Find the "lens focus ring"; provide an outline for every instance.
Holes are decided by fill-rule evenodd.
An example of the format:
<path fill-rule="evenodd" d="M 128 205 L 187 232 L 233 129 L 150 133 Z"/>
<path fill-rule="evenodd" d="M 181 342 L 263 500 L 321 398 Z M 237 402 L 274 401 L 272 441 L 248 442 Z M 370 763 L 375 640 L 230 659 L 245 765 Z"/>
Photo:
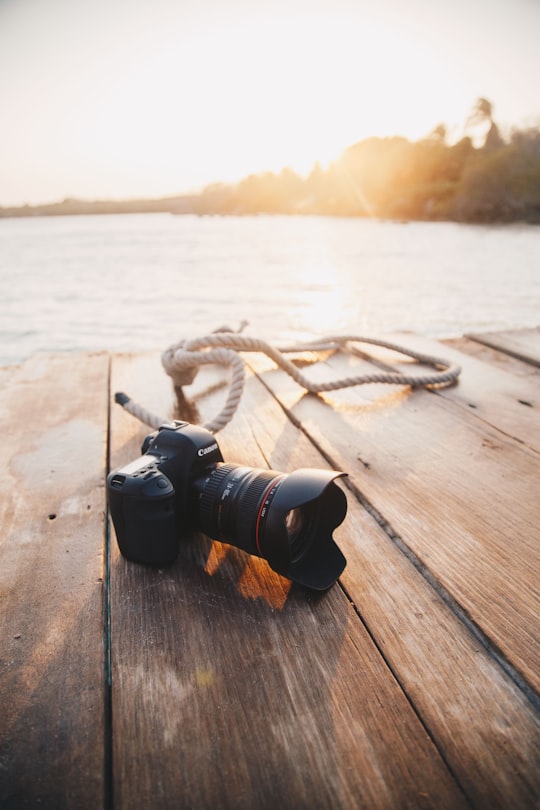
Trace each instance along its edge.
<path fill-rule="evenodd" d="M 200 496 L 199 503 L 200 527 L 202 532 L 211 537 L 215 537 L 215 533 L 214 529 L 217 519 L 217 509 L 219 502 L 218 492 L 221 484 L 229 474 L 238 465 L 230 464 L 221 464 L 214 469 L 206 480 Z"/>
<path fill-rule="evenodd" d="M 250 553 L 258 553 L 256 541 L 256 527 L 263 499 L 271 484 L 282 475 L 274 471 L 250 468 L 234 464 L 220 464 L 200 483 L 199 508 L 199 527 L 207 536 L 226 542 L 232 542 Z"/>

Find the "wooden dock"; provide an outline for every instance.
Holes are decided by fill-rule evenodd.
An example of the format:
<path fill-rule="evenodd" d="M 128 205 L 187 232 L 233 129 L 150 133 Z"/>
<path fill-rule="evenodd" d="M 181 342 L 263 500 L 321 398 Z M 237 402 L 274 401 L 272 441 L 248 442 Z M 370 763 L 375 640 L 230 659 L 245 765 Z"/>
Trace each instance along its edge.
<path fill-rule="evenodd" d="M 540 446 L 540 333 L 539 329 L 466 338 L 440 345 L 414 335 L 396 336 L 404 345 L 461 361 L 463 371 L 458 386 L 437 391 L 371 385 L 318 396 L 308 395 L 263 357 L 253 360 L 240 411 L 218 437 L 225 460 L 291 472 L 300 467 L 329 467 L 347 472 L 348 516 L 335 535 L 349 562 L 338 585 L 318 596 L 274 574 L 265 562 L 199 536 L 183 545 L 176 565 L 156 571 L 123 560 L 106 517 L 105 472 L 135 458 L 147 429 L 111 401 L 113 392 L 123 389 L 153 410 L 174 416 L 174 396 L 157 355 L 69 354 L 33 357 L 19 367 L 0 369 L 2 436 L 0 570 L 1 587 L 0 750 L 0 807 L 21 808 L 301 810 L 395 808 L 540 808 L 539 632 Z M 187 388 L 184 416 L 216 414 L 224 392 L 208 371 Z M 368 360 L 335 354 L 305 372 L 324 379 L 372 367 Z M 379 349 L 377 363 L 404 367 L 403 359 Z"/>

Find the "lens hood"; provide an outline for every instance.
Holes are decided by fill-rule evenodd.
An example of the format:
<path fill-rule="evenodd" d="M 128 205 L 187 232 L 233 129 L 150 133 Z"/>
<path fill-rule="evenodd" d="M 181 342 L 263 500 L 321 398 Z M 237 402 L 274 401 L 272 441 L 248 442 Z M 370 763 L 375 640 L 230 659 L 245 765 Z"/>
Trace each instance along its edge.
<path fill-rule="evenodd" d="M 345 493 L 334 483 L 336 478 L 343 477 L 344 473 L 313 469 L 300 469 L 288 475 L 283 476 L 270 501 L 265 503 L 257 528 L 257 544 L 261 554 L 277 572 L 307 587 L 318 590 L 325 590 L 333 584 L 345 568 L 346 559 L 334 541 L 332 535 L 333 531 L 345 519 L 347 504 Z M 293 537 L 289 528 L 288 516 L 294 511 L 299 516 L 298 525 Z"/>

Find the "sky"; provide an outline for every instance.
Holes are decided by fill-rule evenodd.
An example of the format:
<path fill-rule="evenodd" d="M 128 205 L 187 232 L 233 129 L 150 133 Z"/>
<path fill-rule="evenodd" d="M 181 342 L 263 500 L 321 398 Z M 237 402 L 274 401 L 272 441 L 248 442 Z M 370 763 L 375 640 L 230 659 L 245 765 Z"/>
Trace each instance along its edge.
<path fill-rule="evenodd" d="M 457 139 L 476 99 L 482 95 L 494 104 L 494 118 L 503 130 L 540 125 L 540 0 L 191 0 L 0 0 L 0 205 L 34 204 L 67 198 L 110 199 L 165 196 L 196 190 L 213 181 L 236 181 L 252 172 L 279 171 L 286 165 L 305 175 L 317 160 L 324 166 L 350 145 L 366 137 L 401 135 L 415 140 L 428 134 L 438 124 L 445 123 L 452 138 Z"/>

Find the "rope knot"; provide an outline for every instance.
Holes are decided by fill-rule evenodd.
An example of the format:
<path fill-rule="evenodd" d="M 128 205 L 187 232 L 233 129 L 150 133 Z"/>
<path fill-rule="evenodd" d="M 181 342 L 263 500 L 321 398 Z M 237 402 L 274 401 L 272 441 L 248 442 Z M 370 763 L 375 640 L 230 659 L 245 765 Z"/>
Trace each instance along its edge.
<path fill-rule="evenodd" d="M 265 354 L 307 391 L 314 394 L 367 383 L 382 383 L 408 385 L 414 388 L 447 386 L 455 382 L 461 371 L 460 367 L 443 359 L 410 350 L 389 342 L 367 337 L 349 336 L 332 337 L 310 343 L 279 349 L 272 346 L 263 340 L 241 335 L 223 328 L 213 333 L 196 339 L 180 341 L 163 352 L 161 360 L 165 371 L 172 379 L 175 387 L 179 388 L 192 383 L 200 366 L 205 364 L 220 365 L 230 368 L 231 380 L 226 402 L 221 412 L 212 420 L 202 425 L 209 431 L 216 432 L 223 428 L 232 418 L 240 402 L 245 382 L 245 364 L 239 352 L 257 352 Z M 392 371 L 366 374 L 318 383 L 311 382 L 284 354 L 289 352 L 296 353 L 308 351 L 347 350 L 352 353 L 357 353 L 349 344 L 362 343 L 381 346 L 412 358 L 418 362 L 432 366 L 435 370 L 432 374 L 410 375 Z M 167 421 L 147 412 L 127 397 L 119 403 L 132 414 L 154 427 Z"/>
<path fill-rule="evenodd" d="M 165 371 L 172 379 L 175 387 L 182 387 L 186 385 L 190 385 L 194 380 L 199 370 L 199 363 L 195 362 L 190 352 L 187 352 L 184 347 L 184 340 L 170 347 L 162 353 L 161 360 Z"/>

